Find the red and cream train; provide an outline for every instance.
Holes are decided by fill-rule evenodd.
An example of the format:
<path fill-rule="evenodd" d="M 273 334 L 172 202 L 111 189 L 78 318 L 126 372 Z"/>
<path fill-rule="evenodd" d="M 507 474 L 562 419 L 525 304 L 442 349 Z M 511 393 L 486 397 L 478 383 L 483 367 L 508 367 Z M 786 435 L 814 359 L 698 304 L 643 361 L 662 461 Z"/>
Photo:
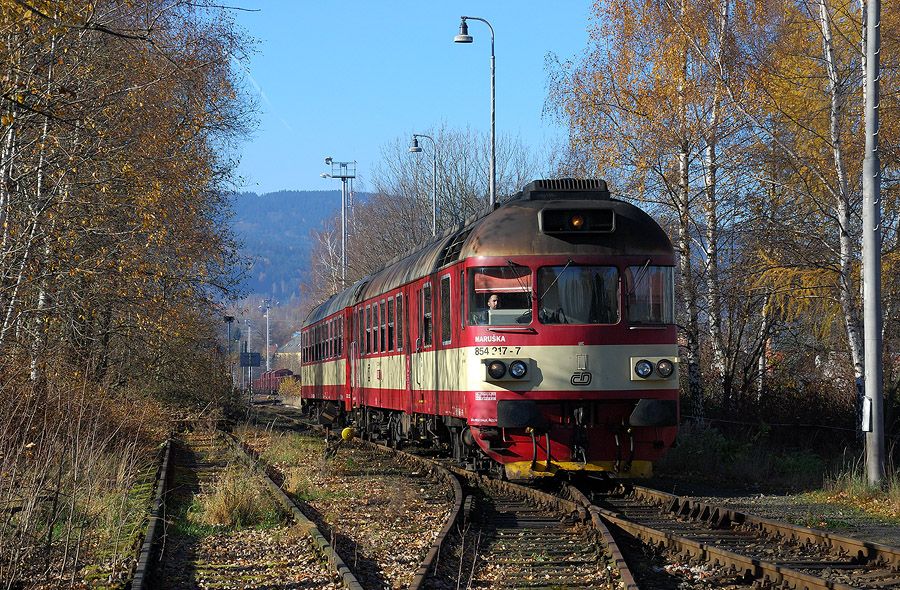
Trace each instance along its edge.
<path fill-rule="evenodd" d="M 678 355 L 674 317 L 674 250 L 664 231 L 645 213 L 629 203 L 613 199 L 602 180 L 536 180 L 500 207 L 433 241 L 327 300 L 309 314 L 302 329 L 302 397 L 325 418 L 353 424 L 364 434 L 396 442 L 425 441 L 448 447 L 460 461 L 503 472 L 509 479 L 526 479 L 568 471 L 609 472 L 618 476 L 646 476 L 675 438 L 678 420 Z M 500 300 L 496 308 L 486 303 L 493 294 Z"/>

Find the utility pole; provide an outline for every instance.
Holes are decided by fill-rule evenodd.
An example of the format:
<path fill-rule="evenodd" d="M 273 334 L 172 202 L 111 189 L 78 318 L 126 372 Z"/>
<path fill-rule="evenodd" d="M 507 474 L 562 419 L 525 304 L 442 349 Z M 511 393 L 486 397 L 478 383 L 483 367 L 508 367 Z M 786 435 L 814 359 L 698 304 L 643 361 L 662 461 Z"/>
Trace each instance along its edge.
<path fill-rule="evenodd" d="M 871 486 L 880 486 L 885 478 L 885 453 L 883 399 L 882 348 L 881 255 L 880 157 L 878 152 L 880 59 L 881 39 L 880 31 L 881 19 L 881 0 L 867 0 L 866 5 L 866 77 L 865 110 L 865 156 L 863 164 L 863 268 L 865 367 L 865 395 L 862 414 L 862 429 L 866 434 L 866 460 L 868 481 Z"/>

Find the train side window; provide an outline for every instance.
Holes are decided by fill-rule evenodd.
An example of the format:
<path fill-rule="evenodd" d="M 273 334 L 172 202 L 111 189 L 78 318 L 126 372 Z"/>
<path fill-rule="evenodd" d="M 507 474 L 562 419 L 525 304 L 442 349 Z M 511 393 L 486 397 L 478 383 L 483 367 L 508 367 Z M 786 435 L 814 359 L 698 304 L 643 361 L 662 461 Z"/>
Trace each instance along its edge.
<path fill-rule="evenodd" d="M 365 310 L 366 317 L 365 321 L 366 331 L 366 335 L 365 350 L 366 354 L 370 354 L 372 350 L 371 345 L 371 333 L 372 311 L 371 306 L 366 306 L 366 312 Z"/>
<path fill-rule="evenodd" d="M 344 317 L 339 318 L 338 347 L 338 355 L 342 355 L 344 346 Z"/>
<path fill-rule="evenodd" d="M 451 294 L 450 275 L 441 278 L 440 289 L 441 328 L 441 341 L 443 345 L 449 344 L 452 338 L 451 321 Z"/>
<path fill-rule="evenodd" d="M 325 325 L 325 357 L 330 359 L 333 355 L 333 321 L 328 321 Z"/>
<path fill-rule="evenodd" d="M 387 299 L 387 351 L 394 351 L 394 298 Z"/>
<path fill-rule="evenodd" d="M 403 350 L 404 341 L 403 324 L 403 297 L 401 293 L 396 297 L 397 339 L 397 350 Z"/>
<path fill-rule="evenodd" d="M 381 351 L 379 344 L 380 318 L 379 305 L 377 302 L 373 304 L 373 318 L 372 331 L 373 345 L 372 343 L 373 352 L 377 353 Z"/>
<path fill-rule="evenodd" d="M 386 304 L 383 299 L 380 304 L 380 317 L 381 321 L 380 326 L 380 349 L 383 353 L 387 350 L 386 346 L 387 342 L 386 343 L 387 329 Z"/>
<path fill-rule="evenodd" d="M 432 346 L 432 300 L 431 285 L 430 282 L 423 285 L 422 298 L 422 316 L 423 330 L 422 332 L 423 344 L 426 348 Z"/>

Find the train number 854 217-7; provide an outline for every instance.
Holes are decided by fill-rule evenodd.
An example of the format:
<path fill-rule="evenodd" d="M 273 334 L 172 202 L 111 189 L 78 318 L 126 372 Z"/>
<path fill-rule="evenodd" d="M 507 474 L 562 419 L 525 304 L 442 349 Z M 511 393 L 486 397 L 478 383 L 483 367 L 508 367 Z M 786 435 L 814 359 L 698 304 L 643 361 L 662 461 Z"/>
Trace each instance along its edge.
<path fill-rule="evenodd" d="M 485 346 L 481 347 L 474 347 L 475 356 L 494 355 L 519 355 L 521 351 L 521 347 L 517 346 Z"/>

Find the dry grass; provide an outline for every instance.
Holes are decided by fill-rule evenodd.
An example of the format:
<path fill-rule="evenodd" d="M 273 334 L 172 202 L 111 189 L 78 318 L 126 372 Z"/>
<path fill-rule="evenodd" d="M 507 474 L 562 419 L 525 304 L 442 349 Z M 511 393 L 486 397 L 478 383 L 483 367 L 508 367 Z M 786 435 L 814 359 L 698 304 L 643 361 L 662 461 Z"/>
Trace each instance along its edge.
<path fill-rule="evenodd" d="M 882 486 L 873 486 L 869 484 L 864 465 L 854 465 L 828 478 L 823 490 L 809 495 L 818 500 L 851 507 L 867 513 L 894 520 L 900 520 L 900 475 L 893 470 L 888 470 L 892 473 L 885 479 Z"/>
<path fill-rule="evenodd" d="M 142 524 L 152 492 L 157 445 L 165 438 L 163 408 L 140 392 L 120 390 L 114 392 L 89 382 L 79 370 L 59 364 L 40 384 L 30 383 L 26 376 L 0 372 L 0 507 L 6 508 L 0 527 L 0 579 L 12 585 L 49 583 L 51 579 L 72 585 L 88 574 L 100 576 L 112 587 L 124 582 L 133 559 L 132 545 L 142 532 Z M 83 568 L 90 563 L 92 571 Z"/>
<path fill-rule="evenodd" d="M 283 518 L 271 499 L 255 478 L 249 475 L 245 469 L 232 466 L 226 469 L 210 492 L 199 497 L 199 516 L 204 523 L 232 528 L 240 528 L 281 524 Z"/>

